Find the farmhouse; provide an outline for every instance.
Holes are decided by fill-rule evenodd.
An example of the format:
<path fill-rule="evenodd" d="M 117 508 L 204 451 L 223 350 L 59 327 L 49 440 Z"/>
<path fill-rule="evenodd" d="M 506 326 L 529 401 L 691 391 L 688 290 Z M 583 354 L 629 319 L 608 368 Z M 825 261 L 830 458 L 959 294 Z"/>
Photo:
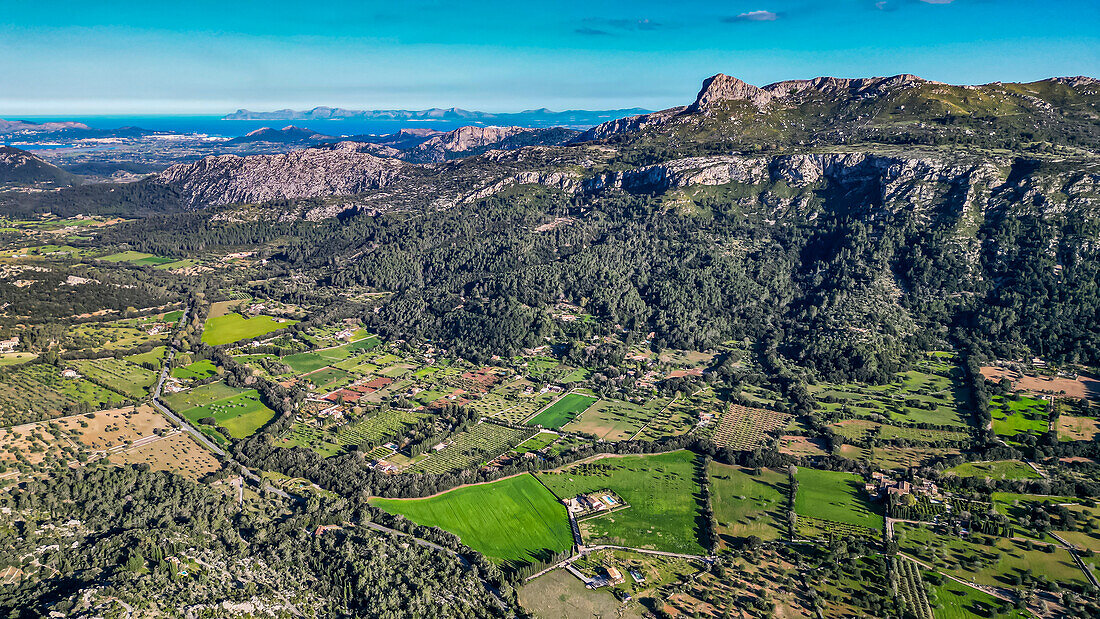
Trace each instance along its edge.
<path fill-rule="evenodd" d="M 870 483 L 865 484 L 865 489 L 872 498 L 879 499 L 885 496 L 896 497 L 901 497 L 912 494 L 933 497 L 938 497 L 940 493 L 937 485 L 932 481 L 921 478 L 914 478 L 913 482 L 895 480 L 888 477 L 882 473 L 877 471 L 872 474 L 872 479 Z"/>
<path fill-rule="evenodd" d="M 617 568 L 613 567 L 607 567 L 606 570 L 610 584 L 613 585 L 622 584 L 625 580 L 622 574 Z"/>
<path fill-rule="evenodd" d="M 0 340 L 0 352 L 13 352 L 20 342 L 20 338 L 17 335 L 5 340 Z"/>

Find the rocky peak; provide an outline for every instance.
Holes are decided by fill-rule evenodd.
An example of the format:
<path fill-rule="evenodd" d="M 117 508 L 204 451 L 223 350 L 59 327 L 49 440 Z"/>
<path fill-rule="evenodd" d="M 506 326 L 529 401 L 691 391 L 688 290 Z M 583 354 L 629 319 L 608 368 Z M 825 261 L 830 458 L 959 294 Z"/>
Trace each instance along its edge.
<path fill-rule="evenodd" d="M 774 96 L 765 90 L 745 82 L 737 78 L 720 73 L 704 81 L 695 101 L 687 110 L 696 112 L 705 110 L 717 103 L 723 101 L 738 100 L 747 101 L 759 108 L 763 108 L 773 100 Z"/>

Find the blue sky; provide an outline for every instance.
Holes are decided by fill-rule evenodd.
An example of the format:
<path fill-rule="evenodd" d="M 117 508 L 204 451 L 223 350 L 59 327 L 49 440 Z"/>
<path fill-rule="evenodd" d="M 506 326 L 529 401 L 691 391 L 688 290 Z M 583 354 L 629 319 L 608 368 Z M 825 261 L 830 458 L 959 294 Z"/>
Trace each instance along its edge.
<path fill-rule="evenodd" d="M 243 107 L 256 110 L 327 105 L 367 109 L 445 107 L 506 111 L 537 107 L 595 109 L 638 106 L 656 109 L 690 102 L 703 78 L 721 71 L 757 84 L 822 75 L 859 76 L 910 73 L 946 82 L 1028 81 L 1055 75 L 1100 75 L 1100 1 L 1091 0 L 752 0 L 655 2 L 650 0 L 623 2 L 558 0 L 554 2 L 434 0 L 395 2 L 326 0 L 312 4 L 279 0 L 193 0 L 189 2 L 5 0 L 0 6 L 0 118 L 16 115 L 195 113 L 222 113 Z"/>

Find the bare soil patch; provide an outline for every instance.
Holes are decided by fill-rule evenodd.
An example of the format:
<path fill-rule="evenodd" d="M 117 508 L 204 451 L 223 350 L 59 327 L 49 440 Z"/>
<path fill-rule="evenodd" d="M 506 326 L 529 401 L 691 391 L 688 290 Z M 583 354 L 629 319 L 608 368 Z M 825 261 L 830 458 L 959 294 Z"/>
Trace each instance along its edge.
<path fill-rule="evenodd" d="M 1059 377 L 1035 376 L 1021 374 L 1011 369 L 993 366 L 981 367 L 981 373 L 987 380 L 998 381 L 1005 377 L 1011 380 L 1014 389 L 1026 391 L 1036 394 L 1049 394 L 1081 399 L 1100 401 L 1100 381 L 1087 376 L 1080 375 L 1075 379 Z"/>

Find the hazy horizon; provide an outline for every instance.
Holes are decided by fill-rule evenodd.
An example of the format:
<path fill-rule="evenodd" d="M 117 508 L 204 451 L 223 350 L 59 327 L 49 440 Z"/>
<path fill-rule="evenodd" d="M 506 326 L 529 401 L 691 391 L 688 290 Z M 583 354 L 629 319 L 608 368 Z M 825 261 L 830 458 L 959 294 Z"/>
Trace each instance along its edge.
<path fill-rule="evenodd" d="M 722 71 L 756 85 L 821 76 L 856 77 L 910 73 L 932 80 L 961 84 L 1034 80 L 1057 76 L 1097 75 L 1100 61 L 1100 5 L 1084 0 L 1037 4 L 1023 0 L 794 0 L 664 3 L 647 0 L 626 4 L 565 2 L 549 7 L 513 3 L 417 1 L 396 11 L 389 3 L 335 1 L 303 11 L 298 4 L 278 0 L 227 5 L 202 0 L 183 6 L 164 6 L 121 0 L 106 8 L 73 1 L 33 2 L 15 0 L 0 17 L 0 76 L 7 87 L 0 95 L 0 116 L 225 114 L 241 108 L 257 111 L 325 106 L 358 109 L 424 109 L 434 107 L 506 112 L 537 108 L 597 110 L 637 107 L 661 109 L 688 102 L 704 78 Z"/>

